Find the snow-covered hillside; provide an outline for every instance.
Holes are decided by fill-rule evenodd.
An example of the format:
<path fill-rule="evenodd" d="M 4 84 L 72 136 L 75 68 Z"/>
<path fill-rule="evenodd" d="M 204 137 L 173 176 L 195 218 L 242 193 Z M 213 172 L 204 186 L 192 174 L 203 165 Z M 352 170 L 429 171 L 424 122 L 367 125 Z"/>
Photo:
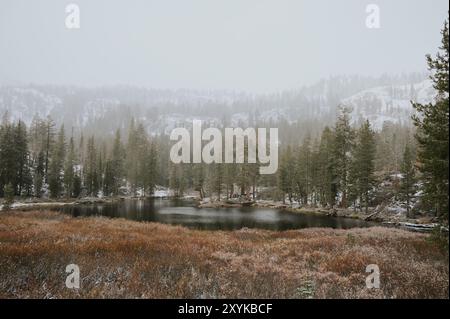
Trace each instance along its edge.
<path fill-rule="evenodd" d="M 8 87 L 0 88 L 0 113 L 2 116 L 6 113 L 12 119 L 21 119 L 27 123 L 31 122 L 34 115 L 38 114 L 44 117 L 50 114 L 55 109 L 62 107 L 63 101 L 58 96 L 41 91 L 34 88 Z"/>
<path fill-rule="evenodd" d="M 433 100 L 435 93 L 431 80 L 427 80 L 413 85 L 393 86 L 388 86 L 378 87 L 362 91 L 356 94 L 342 100 L 342 104 L 352 109 L 352 121 L 357 122 L 362 120 L 369 119 L 374 128 L 381 129 L 384 122 L 389 122 L 403 124 L 409 124 L 414 110 L 411 104 L 411 101 L 422 103 L 428 103 Z"/>
<path fill-rule="evenodd" d="M 10 119 L 15 120 L 21 119 L 29 125 L 35 115 L 43 118 L 50 116 L 57 121 L 73 127 L 99 129 L 109 133 L 114 127 L 124 127 L 126 122 L 132 117 L 142 122 L 148 131 L 153 134 L 169 133 L 174 127 L 184 126 L 189 127 L 194 119 L 202 120 L 207 126 L 244 126 L 263 123 L 274 125 L 287 123 L 292 124 L 298 121 L 304 123 L 310 120 L 329 121 L 334 118 L 339 104 L 352 108 L 352 120 L 355 125 L 368 118 L 376 129 L 381 129 L 384 122 L 410 124 L 413 111 L 411 101 L 425 103 L 433 101 L 434 91 L 430 79 L 412 84 L 386 85 L 366 88 L 360 91 L 345 89 L 333 88 L 327 83 L 318 89 L 293 91 L 267 96 L 252 96 L 241 93 L 229 92 L 200 92 L 185 90 L 150 90 L 139 88 L 114 88 L 88 89 L 44 87 L 0 87 L 0 117 L 7 113 Z M 353 92 L 347 97 L 344 92 Z"/>

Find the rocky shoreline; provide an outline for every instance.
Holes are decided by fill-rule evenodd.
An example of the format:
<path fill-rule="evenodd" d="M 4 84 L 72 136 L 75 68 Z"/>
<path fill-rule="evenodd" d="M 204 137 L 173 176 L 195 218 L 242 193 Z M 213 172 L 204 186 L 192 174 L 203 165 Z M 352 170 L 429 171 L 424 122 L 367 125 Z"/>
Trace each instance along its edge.
<path fill-rule="evenodd" d="M 282 209 L 293 213 L 312 214 L 319 214 L 325 216 L 358 219 L 366 221 L 371 221 L 380 223 L 387 226 L 398 227 L 414 231 L 425 232 L 429 232 L 437 227 L 441 227 L 441 229 L 448 232 L 448 227 L 440 225 L 435 219 L 429 217 L 409 218 L 401 214 L 392 214 L 374 211 L 372 211 L 368 214 L 365 214 L 364 212 L 352 209 L 312 207 L 303 207 L 291 205 L 279 202 L 264 200 L 259 200 L 251 202 L 247 202 L 211 201 L 199 201 L 198 208 L 237 208 L 246 206 L 249 207 L 261 208 Z"/>

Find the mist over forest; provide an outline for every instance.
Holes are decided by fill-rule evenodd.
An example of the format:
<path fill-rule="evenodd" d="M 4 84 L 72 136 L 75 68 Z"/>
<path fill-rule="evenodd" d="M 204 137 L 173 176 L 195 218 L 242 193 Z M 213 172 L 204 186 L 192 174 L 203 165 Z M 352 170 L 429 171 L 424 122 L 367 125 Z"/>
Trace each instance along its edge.
<path fill-rule="evenodd" d="M 338 76 L 323 80 L 313 85 L 293 90 L 270 94 L 252 94 L 236 91 L 160 90 L 126 86 L 91 88 L 34 85 L 24 86 L 1 86 L 0 91 L 0 114 L 11 120 L 21 120 L 29 126 L 35 118 L 45 119 L 49 116 L 59 125 L 63 124 L 68 132 L 73 130 L 78 136 L 81 131 L 103 137 L 111 136 L 119 128 L 126 130 L 132 118 L 143 123 L 148 133 L 154 135 L 169 134 L 174 127 L 187 125 L 194 119 L 200 119 L 210 125 L 219 127 L 234 126 L 267 126 L 278 127 L 282 130 L 295 125 L 296 135 L 283 138 L 283 142 L 301 137 L 307 132 L 315 135 L 326 125 L 332 124 L 336 117 L 339 105 L 345 105 L 352 108 L 352 121 L 356 124 L 368 117 L 374 123 L 377 129 L 381 129 L 385 121 L 410 127 L 413 110 L 409 101 L 428 102 L 433 99 L 434 92 L 427 72 L 391 76 L 387 75 L 377 78 L 358 76 Z"/>

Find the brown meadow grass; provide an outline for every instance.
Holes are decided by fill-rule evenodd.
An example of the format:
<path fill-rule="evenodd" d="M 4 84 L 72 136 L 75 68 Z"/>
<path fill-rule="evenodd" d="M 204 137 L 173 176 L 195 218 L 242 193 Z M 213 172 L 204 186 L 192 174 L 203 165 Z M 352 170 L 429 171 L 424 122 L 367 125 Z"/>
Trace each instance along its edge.
<path fill-rule="evenodd" d="M 0 213 L 0 298 L 449 298 L 449 255 L 427 239 L 427 235 L 397 229 L 377 227 L 351 230 L 311 229 L 279 232 L 245 229 L 238 231 L 199 231 L 176 226 L 102 218 L 76 218 L 49 211 Z M 65 287 L 65 266 L 72 263 L 77 264 L 81 272 L 81 289 L 72 290 Z M 370 264 L 378 264 L 381 275 L 381 289 L 367 289 L 365 268 Z"/>

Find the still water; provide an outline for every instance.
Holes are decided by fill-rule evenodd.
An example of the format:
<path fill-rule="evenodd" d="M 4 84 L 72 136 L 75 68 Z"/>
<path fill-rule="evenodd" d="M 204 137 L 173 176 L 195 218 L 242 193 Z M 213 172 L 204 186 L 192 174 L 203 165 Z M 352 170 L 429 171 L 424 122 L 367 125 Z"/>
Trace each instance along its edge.
<path fill-rule="evenodd" d="M 103 216 L 115 218 L 122 218 L 139 221 L 147 221 L 186 226 L 191 228 L 207 230 L 236 230 L 244 227 L 274 230 L 280 230 L 299 229 L 313 227 L 325 227 L 341 229 L 360 227 L 369 227 L 376 224 L 354 219 L 323 216 L 312 214 L 300 214 L 278 209 L 246 207 L 238 208 L 195 208 L 195 202 L 183 200 L 151 199 L 143 200 L 126 200 L 113 203 L 107 203 L 87 205 L 66 206 L 58 210 L 76 216 Z"/>

